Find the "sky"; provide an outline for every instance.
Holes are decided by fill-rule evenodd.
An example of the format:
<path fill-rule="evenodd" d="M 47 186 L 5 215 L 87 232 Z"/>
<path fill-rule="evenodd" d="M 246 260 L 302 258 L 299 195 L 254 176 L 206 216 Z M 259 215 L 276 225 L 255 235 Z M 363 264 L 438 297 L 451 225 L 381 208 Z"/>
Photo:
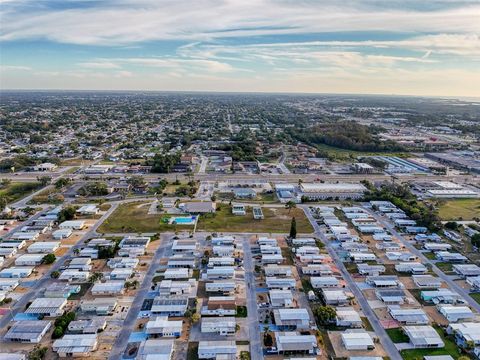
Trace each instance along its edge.
<path fill-rule="evenodd" d="M 0 89 L 135 90 L 190 91 L 339 93 L 415 95 L 428 96 L 480 97 L 480 0 L 263 0 L 0 0 Z"/>

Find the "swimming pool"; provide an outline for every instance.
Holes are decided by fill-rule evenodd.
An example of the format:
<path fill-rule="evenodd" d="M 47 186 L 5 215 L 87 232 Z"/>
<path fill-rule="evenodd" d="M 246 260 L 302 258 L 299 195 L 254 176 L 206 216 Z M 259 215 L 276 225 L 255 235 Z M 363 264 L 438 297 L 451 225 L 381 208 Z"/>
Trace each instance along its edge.
<path fill-rule="evenodd" d="M 196 216 L 190 216 L 186 217 L 171 217 L 169 223 L 172 224 L 187 225 L 191 225 L 195 224 L 196 218 Z"/>

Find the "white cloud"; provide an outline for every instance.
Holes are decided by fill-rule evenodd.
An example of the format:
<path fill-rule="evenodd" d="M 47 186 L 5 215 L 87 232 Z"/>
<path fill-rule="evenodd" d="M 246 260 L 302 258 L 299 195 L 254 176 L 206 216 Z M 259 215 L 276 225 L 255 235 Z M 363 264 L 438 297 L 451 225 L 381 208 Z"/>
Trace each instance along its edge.
<path fill-rule="evenodd" d="M 31 67 L 25 66 L 7 65 L 0 65 L 0 71 L 31 71 L 32 69 Z"/>
<path fill-rule="evenodd" d="M 126 0 L 119 2 L 102 2 L 97 6 L 56 10 L 40 8 L 34 11 L 11 5 L 2 14 L 2 31 L 0 39 L 9 40 L 32 38 L 44 38 L 64 43 L 117 45 L 148 41 L 171 39 L 211 40 L 221 37 L 312 33 L 319 32 L 362 31 L 420 32 L 436 33 L 441 32 L 480 33 L 480 6 L 478 2 L 441 5 L 445 2 L 437 2 L 438 6 L 431 10 L 412 5 L 402 7 L 400 3 L 395 2 L 391 7 L 380 2 L 333 1 L 221 0 L 204 0 L 150 1 Z"/>
<path fill-rule="evenodd" d="M 91 69 L 119 69 L 120 67 L 119 65 L 111 62 L 105 61 L 102 61 L 98 62 L 85 62 L 77 64 L 81 67 Z"/>

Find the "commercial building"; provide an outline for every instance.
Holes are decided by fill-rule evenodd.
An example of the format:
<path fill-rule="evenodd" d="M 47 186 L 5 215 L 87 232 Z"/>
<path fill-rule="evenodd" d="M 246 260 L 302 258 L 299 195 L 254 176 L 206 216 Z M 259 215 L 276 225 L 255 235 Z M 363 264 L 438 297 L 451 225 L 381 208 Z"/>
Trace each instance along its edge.
<path fill-rule="evenodd" d="M 359 184 L 341 183 L 301 183 L 300 188 L 301 194 L 311 200 L 340 199 L 338 200 L 353 199 L 357 199 L 361 197 L 367 189 L 363 185 Z"/>

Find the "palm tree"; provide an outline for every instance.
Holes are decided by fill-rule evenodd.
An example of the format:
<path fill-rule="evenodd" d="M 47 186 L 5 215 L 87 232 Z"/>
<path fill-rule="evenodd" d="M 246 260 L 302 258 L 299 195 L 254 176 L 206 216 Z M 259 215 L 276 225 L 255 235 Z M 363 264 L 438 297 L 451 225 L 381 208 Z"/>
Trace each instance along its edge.
<path fill-rule="evenodd" d="M 73 254 L 76 256 L 78 256 L 80 252 L 81 251 L 77 248 L 76 247 L 73 251 Z"/>
<path fill-rule="evenodd" d="M 285 208 L 289 210 L 288 213 L 290 213 L 291 209 L 292 209 L 296 208 L 296 204 L 295 202 L 290 200 L 291 201 L 289 201 L 285 204 Z"/>
<path fill-rule="evenodd" d="M 94 283 L 95 282 L 98 280 L 100 280 L 103 276 L 103 274 L 99 272 L 95 272 L 91 275 L 90 280 L 90 282 Z"/>

